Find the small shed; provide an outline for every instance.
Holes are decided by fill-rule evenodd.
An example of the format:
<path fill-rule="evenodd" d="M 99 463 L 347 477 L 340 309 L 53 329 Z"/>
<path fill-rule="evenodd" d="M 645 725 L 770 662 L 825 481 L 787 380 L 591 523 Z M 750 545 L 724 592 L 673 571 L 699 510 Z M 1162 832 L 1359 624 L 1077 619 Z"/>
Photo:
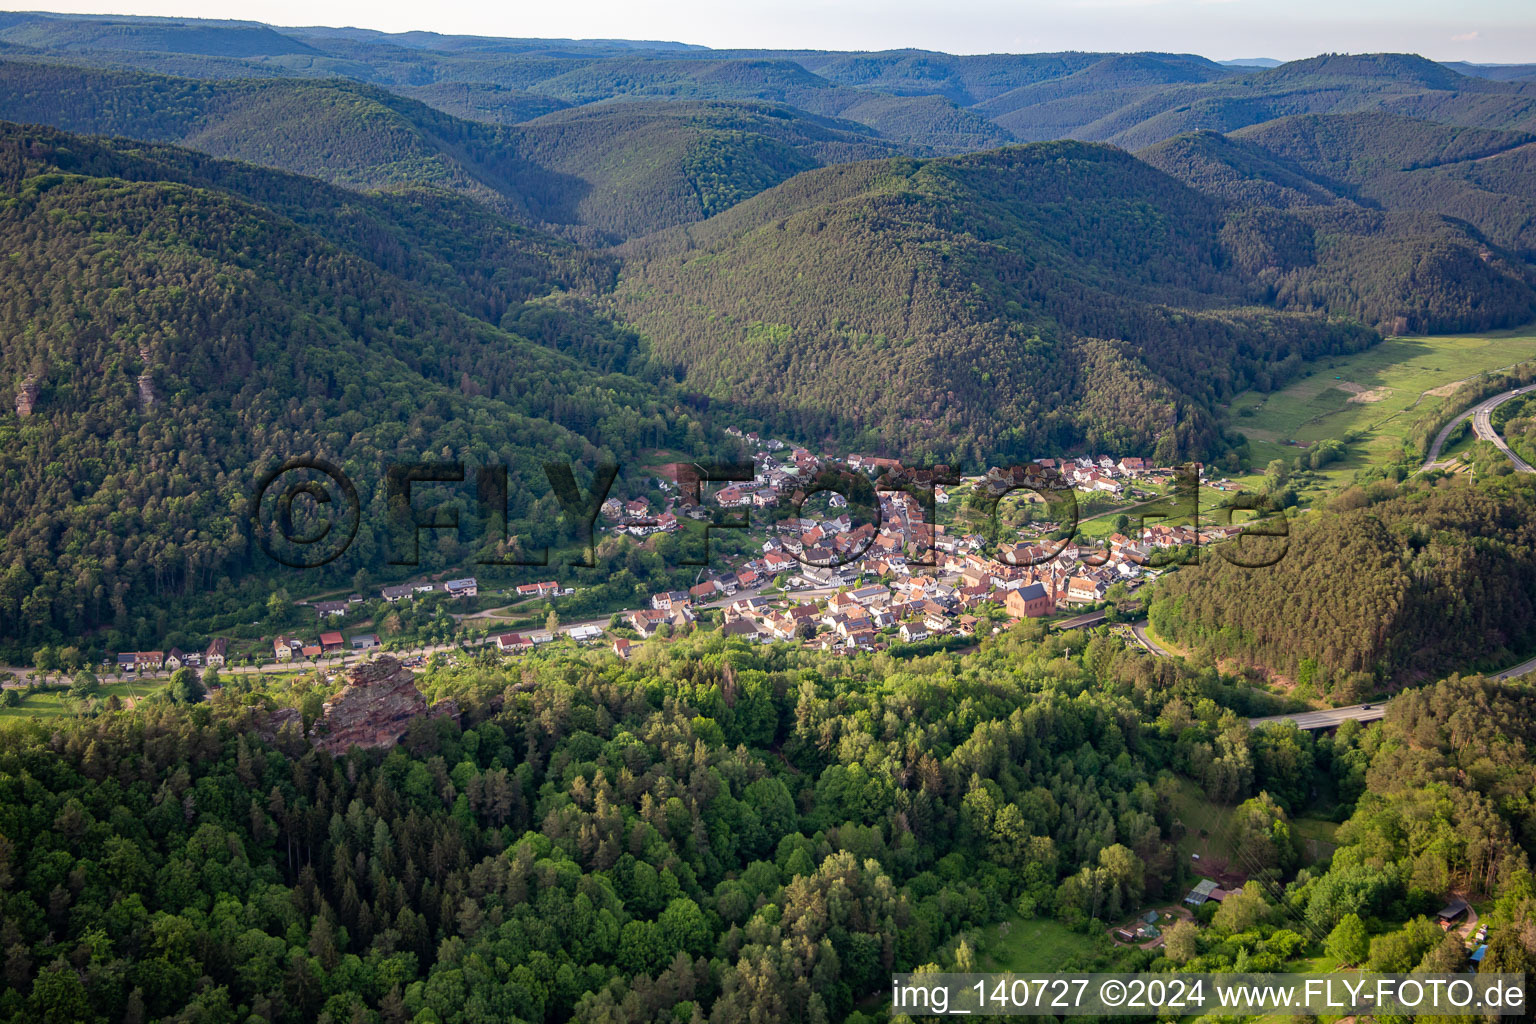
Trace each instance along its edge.
<path fill-rule="evenodd" d="M 1469 906 L 1465 900 L 1459 897 L 1453 897 L 1442 909 L 1437 912 L 1437 917 L 1443 929 L 1447 929 L 1467 915 Z"/>

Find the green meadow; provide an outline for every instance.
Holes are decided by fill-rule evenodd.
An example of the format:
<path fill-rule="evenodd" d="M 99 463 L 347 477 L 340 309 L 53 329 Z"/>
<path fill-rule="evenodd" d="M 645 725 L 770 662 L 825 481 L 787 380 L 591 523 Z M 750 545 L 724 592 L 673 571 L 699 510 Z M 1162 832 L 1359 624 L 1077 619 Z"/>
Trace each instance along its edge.
<path fill-rule="evenodd" d="M 1275 393 L 1246 392 L 1236 397 L 1229 408 L 1232 425 L 1250 440 L 1253 467 L 1261 472 L 1272 458 L 1293 459 L 1308 444 L 1358 431 L 1365 435 L 1346 458 L 1321 470 L 1326 490 L 1348 481 L 1358 469 L 1393 456 L 1399 449 L 1414 418 L 1446 401 L 1444 395 L 1431 394 L 1477 375 L 1536 358 L 1536 329 L 1536 325 L 1485 334 L 1390 338 L 1366 352 L 1317 362 L 1310 373 Z"/>
<path fill-rule="evenodd" d="M 0 706 L 0 720 L 30 718 L 53 718 L 73 715 L 86 704 L 68 696 L 67 687 L 49 687 L 33 693 L 21 692 L 20 703 L 13 707 Z M 166 684 L 165 679 L 151 682 L 126 681 L 102 684 L 92 701 L 104 702 L 115 695 L 126 706 L 163 689 Z"/>
<path fill-rule="evenodd" d="M 984 929 L 978 949 L 978 966 L 983 970 L 1001 972 L 1055 972 L 1067 969 L 1078 959 L 1088 957 L 1108 945 L 1109 940 L 1072 930 L 1057 920 L 1046 918 L 1024 919 L 1012 913 L 1006 920 Z"/>

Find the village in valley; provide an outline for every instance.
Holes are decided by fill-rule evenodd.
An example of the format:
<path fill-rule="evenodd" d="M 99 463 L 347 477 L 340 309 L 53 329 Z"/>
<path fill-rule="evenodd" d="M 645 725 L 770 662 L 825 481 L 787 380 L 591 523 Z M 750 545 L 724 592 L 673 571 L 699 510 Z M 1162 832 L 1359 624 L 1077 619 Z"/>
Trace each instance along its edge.
<path fill-rule="evenodd" d="M 1104 456 L 1051 459 L 965 477 L 905 467 L 896 459 L 856 455 L 841 459 L 731 429 L 754 455 L 752 480 L 729 481 L 704 495 L 684 464 L 662 465 L 648 482 L 660 505 L 644 497 L 606 499 L 600 508 L 600 532 L 644 545 L 653 535 L 728 528 L 725 518 L 747 519 L 751 542 L 747 552 L 704 567 L 688 590 L 657 590 L 642 607 L 548 628 L 494 629 L 528 605 L 555 607 L 576 588 L 552 579 L 493 592 L 507 597 L 508 611 L 454 616 L 461 626 L 484 626 L 481 637 L 457 636 L 510 654 L 529 651 L 562 638 L 581 644 L 608 642 L 619 657 L 628 657 L 646 640 L 716 624 L 725 636 L 753 643 L 791 642 L 835 652 L 876 651 L 895 645 L 958 643 L 1022 619 L 1044 620 L 1061 629 L 1091 626 L 1140 607 L 1134 592 L 1199 546 L 1227 539 L 1243 527 L 1202 522 L 1177 491 L 1177 470 L 1141 458 Z M 340 625 L 370 604 L 483 597 L 479 579 L 466 576 L 386 585 L 369 598 L 360 593 L 297 602 L 314 609 L 315 631 L 279 634 L 237 663 L 274 670 L 349 659 L 389 647 L 369 618 L 351 632 Z M 225 638 L 213 638 L 203 650 L 119 652 L 108 665 L 120 675 L 222 667 L 233 661 Z M 866 477 L 871 501 L 861 512 L 846 495 L 850 473 Z M 1189 480 L 1215 492 L 1233 489 L 1226 480 L 1205 481 L 1197 465 Z M 430 646 L 400 652 L 407 664 L 423 662 Z"/>

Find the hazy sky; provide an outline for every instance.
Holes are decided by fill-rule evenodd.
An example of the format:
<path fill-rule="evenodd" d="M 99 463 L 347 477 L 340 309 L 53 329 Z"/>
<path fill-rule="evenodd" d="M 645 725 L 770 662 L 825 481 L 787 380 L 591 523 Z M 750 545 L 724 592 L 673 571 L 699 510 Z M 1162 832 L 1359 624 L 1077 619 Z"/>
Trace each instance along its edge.
<path fill-rule="evenodd" d="M 1482 62 L 1536 62 L 1536 0 L 1105 0 L 845 0 L 820 4 L 797 0 L 678 0 L 658 4 L 627 0 L 561 0 L 497 4 L 483 0 L 436 0 L 428 4 L 393 0 L 161 0 L 86 0 L 48 4 L 46 9 L 82 13 L 112 13 L 248 19 L 279 25 L 350 25 L 390 31 L 416 30 L 504 36 L 665 39 L 723 47 L 862 49 L 916 47 L 962 53 L 1079 50 L 1162 50 L 1200 53 L 1216 59 L 1263 56 L 1289 60 L 1324 52 L 1413 51 L 1435 59 Z"/>

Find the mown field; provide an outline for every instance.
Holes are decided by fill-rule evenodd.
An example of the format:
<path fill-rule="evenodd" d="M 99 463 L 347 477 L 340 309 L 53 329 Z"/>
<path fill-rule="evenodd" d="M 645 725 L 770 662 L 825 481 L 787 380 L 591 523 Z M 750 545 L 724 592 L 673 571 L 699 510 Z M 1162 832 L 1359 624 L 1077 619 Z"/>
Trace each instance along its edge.
<path fill-rule="evenodd" d="M 1311 374 L 1270 395 L 1249 391 L 1235 398 L 1229 410 L 1233 426 L 1250 440 L 1253 467 L 1260 472 L 1272 458 L 1294 459 L 1310 443 L 1359 431 L 1365 435 L 1346 458 L 1323 469 L 1318 490 L 1327 490 L 1350 478 L 1355 471 L 1392 455 L 1400 448 L 1409 425 L 1418 415 L 1445 401 L 1444 395 L 1432 394 L 1466 379 L 1536 357 L 1536 324 L 1520 328 L 1483 334 L 1392 338 L 1365 352 L 1317 363 Z"/>
<path fill-rule="evenodd" d="M 0 720 L 27 718 L 50 718 L 73 715 L 82 703 L 69 697 L 67 688 L 50 688 L 29 694 L 21 690 L 20 703 L 14 706 L 0 706 Z M 125 707 L 164 688 L 166 684 L 165 679 L 151 682 L 128 681 L 102 684 L 93 700 L 104 702 L 116 695 Z"/>
<path fill-rule="evenodd" d="M 978 951 L 978 966 L 986 972 L 1056 972 L 1069 969 L 1077 959 L 1088 956 L 1109 945 L 1108 939 L 1075 931 L 1058 921 L 1047 918 L 1024 919 L 1013 913 L 1005 921 L 989 926 L 984 930 Z"/>

